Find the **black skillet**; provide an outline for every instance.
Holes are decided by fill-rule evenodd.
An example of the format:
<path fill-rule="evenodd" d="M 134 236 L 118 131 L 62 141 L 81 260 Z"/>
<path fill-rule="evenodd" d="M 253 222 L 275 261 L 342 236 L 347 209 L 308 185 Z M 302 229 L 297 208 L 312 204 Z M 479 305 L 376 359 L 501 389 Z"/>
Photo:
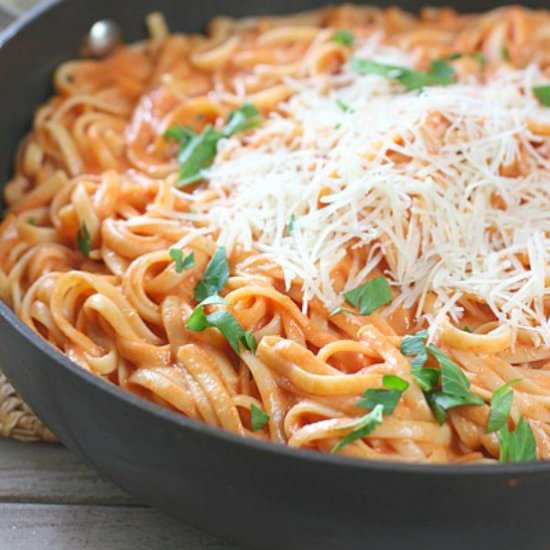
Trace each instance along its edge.
<path fill-rule="evenodd" d="M 420 466 L 357 461 L 251 441 L 211 428 L 135 398 L 85 372 L 32 333 L 6 306 L 0 303 L 0 359 L 3 369 L 23 396 L 66 445 L 96 467 L 100 473 L 147 503 L 215 534 L 245 545 L 265 549 L 322 549 L 491 550 L 495 549 L 548 550 L 550 546 L 550 463 L 509 466 Z M 153 10 L 164 11 L 172 28 L 181 31 L 200 31 L 208 20 L 218 14 L 245 16 L 261 13 L 283 13 L 321 6 L 323 1 L 307 0 L 204 0 L 192 3 L 186 0 L 72 0 L 64 2 L 51 1 L 0 36 L 0 181 L 5 182 L 10 175 L 16 143 L 28 129 L 34 108 L 49 96 L 52 71 L 61 61 L 77 56 L 82 38 L 93 22 L 109 16 L 122 26 L 127 41 L 144 37 L 144 15 Z M 497 6 L 497 2 L 457 2 L 460 10 L 480 11 Z M 420 4 L 409 0 L 400 6 L 414 11 Z"/>

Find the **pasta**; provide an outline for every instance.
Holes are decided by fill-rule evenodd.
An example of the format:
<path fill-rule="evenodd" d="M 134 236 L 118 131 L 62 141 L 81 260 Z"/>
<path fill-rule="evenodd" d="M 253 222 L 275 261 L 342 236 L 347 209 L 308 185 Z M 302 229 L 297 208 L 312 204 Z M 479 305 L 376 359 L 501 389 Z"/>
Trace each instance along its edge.
<path fill-rule="evenodd" d="M 0 227 L 0 297 L 38 334 L 86 370 L 123 389 L 195 420 L 245 436 L 305 449 L 367 459 L 427 463 L 477 463 L 514 462 L 550 458 L 550 85 L 550 12 L 508 7 L 480 15 L 461 15 L 450 9 L 425 9 L 417 16 L 399 10 L 344 5 L 286 17 L 212 20 L 205 35 L 173 35 L 160 13 L 147 17 L 151 40 L 121 47 L 106 59 L 69 61 L 56 69 L 54 96 L 35 113 L 32 130 L 19 147 L 13 179 L 5 186 L 6 213 Z"/>

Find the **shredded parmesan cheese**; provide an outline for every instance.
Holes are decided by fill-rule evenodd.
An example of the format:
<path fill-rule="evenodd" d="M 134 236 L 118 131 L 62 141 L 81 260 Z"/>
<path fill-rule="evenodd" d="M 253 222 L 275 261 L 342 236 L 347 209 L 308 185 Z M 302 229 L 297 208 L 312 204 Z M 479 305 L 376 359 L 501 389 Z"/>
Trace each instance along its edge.
<path fill-rule="evenodd" d="M 282 267 L 287 285 L 298 279 L 303 280 L 304 309 L 312 298 L 319 298 L 329 310 L 342 304 L 342 293 L 361 284 L 384 259 L 388 278 L 401 290 L 392 306 L 418 307 L 420 313 L 429 292 L 436 296 L 433 312 L 427 315 L 433 333 L 448 314 L 457 321 L 463 313 L 459 298 L 473 295 L 487 305 L 502 324 L 529 331 L 536 341 L 550 345 L 550 321 L 544 313 L 550 262 L 550 164 L 546 141 L 532 130 L 529 122 L 550 123 L 550 111 L 541 106 L 531 93 L 532 86 L 545 81 L 540 69 L 533 65 L 523 70 L 503 69 L 484 84 L 469 78 L 449 87 L 429 87 L 420 92 L 407 92 L 398 84 L 377 76 L 360 76 L 345 68 L 342 74 L 289 83 L 296 89 L 292 98 L 258 130 L 244 138 L 224 141 L 211 175 L 211 188 L 221 190 L 226 198 L 209 211 L 210 220 L 220 228 L 219 242 L 230 248 L 238 244 L 264 254 Z M 371 41 L 356 55 L 375 60 L 412 66 L 414 60 L 400 52 Z M 368 248 L 368 262 L 352 262 L 344 289 L 335 287 L 333 273 L 348 251 Z M 290 235 L 287 226 L 292 215 L 296 219 Z"/>

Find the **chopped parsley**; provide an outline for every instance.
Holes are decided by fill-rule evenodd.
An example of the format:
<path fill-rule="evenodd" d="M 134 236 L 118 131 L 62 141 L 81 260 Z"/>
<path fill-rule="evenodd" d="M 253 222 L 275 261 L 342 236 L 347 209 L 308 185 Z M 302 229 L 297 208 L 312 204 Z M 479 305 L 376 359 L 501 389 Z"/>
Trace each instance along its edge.
<path fill-rule="evenodd" d="M 395 375 L 387 375 L 383 377 L 383 389 L 370 389 L 365 392 L 357 404 L 358 407 L 369 409 L 374 409 L 378 404 L 382 405 L 384 414 L 388 415 L 393 413 L 400 399 L 403 392 L 409 387 L 409 383 L 405 380 Z"/>
<path fill-rule="evenodd" d="M 180 273 L 194 266 L 194 253 L 192 252 L 186 256 L 183 255 L 182 249 L 172 248 L 169 252 L 170 257 L 174 260 L 175 264 L 175 269 L 176 273 Z"/>
<path fill-rule="evenodd" d="M 296 220 L 296 216 L 293 214 L 291 214 L 287 225 L 287 232 L 289 236 L 293 234 L 295 227 Z"/>
<path fill-rule="evenodd" d="M 219 246 L 211 259 L 201 279 L 196 286 L 194 290 L 194 296 L 198 303 L 211 296 L 218 294 L 224 287 L 229 277 L 229 268 L 225 248 Z"/>
<path fill-rule="evenodd" d="M 223 131 L 223 137 L 229 137 L 237 133 L 258 127 L 261 123 L 261 116 L 260 112 L 252 103 L 246 102 L 238 109 L 230 113 L 225 127 Z"/>
<path fill-rule="evenodd" d="M 419 387 L 423 390 L 426 399 L 438 421 L 442 424 L 446 418 L 446 412 L 450 409 L 461 406 L 474 405 L 483 405 L 485 401 L 470 391 L 470 383 L 462 370 L 440 349 L 433 345 L 426 345 L 427 333 L 423 331 L 413 336 L 407 336 L 403 338 L 400 349 L 405 356 L 415 356 L 411 363 L 411 373 Z M 424 367 L 429 355 L 439 363 L 439 369 L 429 368 Z"/>
<path fill-rule="evenodd" d="M 363 408 L 372 410 L 368 414 L 353 422 L 348 426 L 354 429 L 341 439 L 333 448 L 330 452 L 335 453 L 344 447 L 353 442 L 364 437 L 370 433 L 383 422 L 383 415 L 389 415 L 393 413 L 401 397 L 402 393 L 408 389 L 410 383 L 396 375 L 385 375 L 383 378 L 383 389 L 368 389 L 357 403 L 357 406 Z"/>
<path fill-rule="evenodd" d="M 353 110 L 347 103 L 342 100 L 338 98 L 336 101 L 337 106 L 341 109 L 341 111 L 345 113 L 352 112 L 353 112 Z"/>
<path fill-rule="evenodd" d="M 473 52 L 468 54 L 464 54 L 460 52 L 457 52 L 450 55 L 445 58 L 446 61 L 453 61 L 458 60 L 462 58 L 466 55 L 470 57 L 476 61 L 481 65 L 486 65 L 486 58 L 484 54 L 480 52 Z"/>
<path fill-rule="evenodd" d="M 550 107 L 550 85 L 539 85 L 532 88 L 533 93 L 540 103 L 546 107 Z"/>
<path fill-rule="evenodd" d="M 491 433 L 496 432 L 507 425 L 513 401 L 513 385 L 520 380 L 512 380 L 494 392 L 491 398 L 491 407 L 487 427 L 487 433 Z"/>
<path fill-rule="evenodd" d="M 253 404 L 250 406 L 251 422 L 252 431 L 255 432 L 262 430 L 268 423 L 270 419 L 270 416 L 257 406 Z"/>
<path fill-rule="evenodd" d="M 391 288 L 385 277 L 379 276 L 352 290 L 344 293 L 345 300 L 358 309 L 361 315 L 369 315 L 381 307 L 390 303 L 393 298 Z"/>
<path fill-rule="evenodd" d="M 77 246 L 81 253 L 86 257 L 90 257 L 91 247 L 91 240 L 89 232 L 87 226 L 83 222 L 76 236 L 76 240 Z"/>
<path fill-rule="evenodd" d="M 436 60 L 432 62 L 428 72 L 424 72 L 400 66 L 381 63 L 371 60 L 355 57 L 351 61 L 351 68 L 356 72 L 363 75 L 375 74 L 400 83 L 409 90 L 419 90 L 428 86 L 446 86 L 455 83 L 453 68 L 444 60 Z"/>
<path fill-rule="evenodd" d="M 503 463 L 513 463 L 535 461 L 537 458 L 537 444 L 531 427 L 528 421 L 521 417 L 514 432 L 510 432 L 506 425 L 502 426 L 497 433 L 500 444 L 499 462 Z"/>
<path fill-rule="evenodd" d="M 186 126 L 176 126 L 167 130 L 164 134 L 164 138 L 167 140 L 172 140 L 177 142 L 181 147 L 185 147 L 189 142 L 193 138 L 198 134 L 191 128 Z"/>
<path fill-rule="evenodd" d="M 333 34 L 331 39 L 332 41 L 345 46 L 352 46 L 355 42 L 355 35 L 351 31 L 343 29 L 339 29 L 341 30 L 336 30 Z"/>
<path fill-rule="evenodd" d="M 209 124 L 200 134 L 188 127 L 178 126 L 171 128 L 164 134 L 165 139 L 176 140 L 180 146 L 178 160 L 180 167 L 178 186 L 184 186 L 202 180 L 206 175 L 206 171 L 215 157 L 219 141 L 223 138 L 230 137 L 235 134 L 258 126 L 261 122 L 261 116 L 259 111 L 252 103 L 244 103 L 240 108 L 230 113 L 224 128 L 220 131 Z"/>
<path fill-rule="evenodd" d="M 331 453 L 336 453 L 346 446 L 366 436 L 375 430 L 378 426 L 382 425 L 384 406 L 378 403 L 372 411 L 359 419 L 350 423 L 349 427 L 353 427 L 353 430 L 345 436 L 331 449 Z"/>
<path fill-rule="evenodd" d="M 483 53 L 479 52 L 474 52 L 469 55 L 481 65 L 485 65 L 487 61 L 485 56 Z"/>
<path fill-rule="evenodd" d="M 204 310 L 206 305 L 217 304 L 224 304 L 226 301 L 218 296 L 210 296 L 196 307 L 188 319 L 186 325 L 189 330 L 196 332 L 201 332 L 209 328 L 214 328 L 218 329 L 228 342 L 235 353 L 240 356 L 240 350 L 241 344 L 250 351 L 255 352 L 257 347 L 257 343 L 254 335 L 250 332 L 245 331 L 238 321 L 229 311 L 221 309 L 207 315 Z"/>
<path fill-rule="evenodd" d="M 500 51 L 501 59 L 506 62 L 510 62 L 511 58 L 509 50 L 507 46 L 508 45 L 503 44 Z"/>

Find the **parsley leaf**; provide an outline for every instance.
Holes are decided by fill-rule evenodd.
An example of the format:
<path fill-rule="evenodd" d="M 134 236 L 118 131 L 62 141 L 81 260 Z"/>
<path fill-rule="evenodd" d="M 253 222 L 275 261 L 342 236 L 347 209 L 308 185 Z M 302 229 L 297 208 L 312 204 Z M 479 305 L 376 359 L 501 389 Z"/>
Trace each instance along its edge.
<path fill-rule="evenodd" d="M 242 340 L 243 344 L 247 349 L 253 353 L 255 353 L 257 349 L 257 343 L 256 339 L 252 333 L 251 331 L 246 331 L 242 336 Z"/>
<path fill-rule="evenodd" d="M 293 214 L 291 214 L 287 225 L 287 232 L 289 236 L 293 234 L 295 228 L 296 216 Z"/>
<path fill-rule="evenodd" d="M 229 268 L 226 255 L 226 251 L 224 247 L 218 247 L 215 253 L 211 259 L 201 279 L 196 286 L 194 290 L 194 296 L 197 301 L 201 302 L 210 296 L 217 294 L 223 289 L 229 277 Z"/>
<path fill-rule="evenodd" d="M 255 338 L 251 332 L 246 332 L 235 317 L 231 313 L 226 310 L 218 310 L 207 316 L 203 308 L 209 304 L 215 304 L 226 302 L 218 296 L 212 296 L 197 306 L 188 319 L 186 325 L 189 330 L 196 332 L 201 332 L 209 328 L 215 328 L 219 330 L 228 342 L 235 353 L 239 356 L 241 344 L 250 351 L 255 352 L 257 345 Z"/>
<path fill-rule="evenodd" d="M 331 453 L 335 453 L 339 451 L 344 447 L 364 437 L 374 431 L 383 421 L 383 412 L 384 408 L 382 404 L 378 404 L 372 411 L 357 421 L 355 421 L 350 425 L 355 428 L 344 437 L 332 448 Z"/>
<path fill-rule="evenodd" d="M 416 355 L 411 364 L 413 368 L 422 368 L 426 362 L 428 357 L 425 342 L 428 335 L 426 331 L 421 331 L 414 335 L 407 335 L 401 340 L 400 350 L 403 355 L 408 356 Z"/>
<path fill-rule="evenodd" d="M 484 401 L 478 396 L 471 393 L 470 392 L 462 394 L 450 394 L 443 392 L 434 392 L 432 395 L 433 402 L 435 402 L 440 409 L 446 411 L 452 408 L 468 405 L 483 405 Z"/>
<path fill-rule="evenodd" d="M 261 115 L 259 110 L 250 102 L 246 102 L 238 109 L 230 113 L 225 127 L 222 134 L 226 137 L 229 137 L 239 132 L 258 127 L 261 123 Z"/>
<path fill-rule="evenodd" d="M 339 107 L 342 112 L 347 113 L 349 112 L 352 113 L 354 112 L 352 108 L 345 102 L 339 98 L 335 100 L 338 107 Z"/>
<path fill-rule="evenodd" d="M 174 260 L 175 264 L 175 269 L 176 273 L 181 273 L 183 270 L 188 269 L 194 266 L 194 253 L 192 252 L 188 255 L 184 257 L 182 249 L 172 248 L 169 252 L 170 257 Z"/>
<path fill-rule="evenodd" d="M 336 30 L 333 34 L 331 39 L 332 41 L 345 46 L 352 46 L 355 42 L 355 35 L 351 31 L 343 29 L 339 29 L 341 30 Z"/>
<path fill-rule="evenodd" d="M 503 44 L 500 51 L 501 59 L 506 62 L 509 62 L 511 59 L 509 50 L 507 46 L 508 45 Z"/>
<path fill-rule="evenodd" d="M 194 138 L 197 134 L 192 128 L 185 126 L 178 126 L 180 125 L 170 128 L 165 132 L 163 137 L 167 140 L 174 140 L 182 147 L 186 146 L 192 138 Z"/>
<path fill-rule="evenodd" d="M 481 65 L 485 65 L 487 61 L 485 55 L 481 52 L 474 52 L 470 54 L 471 57 Z"/>
<path fill-rule="evenodd" d="M 270 416 L 257 406 L 253 404 L 250 406 L 251 422 L 252 431 L 255 432 L 262 430 L 266 426 L 270 419 Z"/>
<path fill-rule="evenodd" d="M 439 382 L 441 374 L 439 370 L 431 368 L 423 368 L 428 358 L 428 353 L 425 344 L 428 335 L 426 331 L 421 331 L 414 335 L 408 335 L 403 338 L 401 342 L 400 349 L 401 353 L 406 356 L 415 356 L 411 362 L 411 373 L 419 387 L 425 392 L 430 392 L 434 391 Z"/>
<path fill-rule="evenodd" d="M 513 390 L 512 386 L 520 380 L 513 380 L 501 386 L 501 387 L 494 392 L 491 398 L 491 407 L 487 427 L 487 433 L 491 433 L 499 431 L 502 427 L 507 426 L 508 417 L 509 417 L 513 400 Z"/>
<path fill-rule="evenodd" d="M 547 107 L 550 107 L 550 85 L 540 85 L 532 88 L 533 93 L 538 100 L 539 100 L 541 104 Z"/>
<path fill-rule="evenodd" d="M 419 90 L 425 87 L 439 85 L 444 86 L 449 85 L 454 83 L 454 71 L 450 65 L 444 60 L 439 60 L 433 61 L 428 72 L 424 72 L 400 66 L 381 63 L 366 59 L 354 57 L 351 61 L 351 68 L 356 72 L 363 75 L 373 74 L 381 76 L 391 80 L 395 80 L 399 82 L 409 90 Z"/>
<path fill-rule="evenodd" d="M 206 174 L 205 170 L 209 167 L 216 155 L 218 143 L 221 139 L 258 126 L 261 122 L 261 116 L 259 111 L 253 104 L 246 102 L 238 109 L 230 113 L 225 126 L 221 131 L 209 125 L 199 134 L 189 127 L 179 126 L 168 129 L 164 135 L 165 139 L 171 139 L 177 141 L 181 147 L 178 159 L 180 170 L 178 186 L 184 186 L 204 179 Z"/>
<path fill-rule="evenodd" d="M 76 236 L 76 241 L 78 248 L 82 254 L 86 257 L 90 257 L 91 247 L 91 240 L 89 232 L 86 225 L 83 222 Z"/>
<path fill-rule="evenodd" d="M 498 430 L 497 434 L 500 444 L 499 462 L 503 463 L 512 463 L 534 461 L 537 459 L 537 444 L 531 427 L 528 421 L 521 417 L 514 432 L 509 432 L 507 425 L 503 426 Z"/>
<path fill-rule="evenodd" d="M 377 405 L 383 405 L 383 413 L 388 415 L 393 413 L 400 399 L 403 392 L 409 387 L 409 383 L 405 380 L 395 375 L 388 375 L 383 378 L 384 389 L 370 389 L 363 393 L 363 397 L 358 401 L 357 406 L 362 408 L 371 409 L 375 409 Z"/>
<path fill-rule="evenodd" d="M 470 384 L 462 369 L 452 362 L 450 358 L 440 349 L 433 345 L 429 345 L 426 349 L 439 363 L 441 371 L 441 384 L 444 392 L 451 395 L 463 395 L 468 393 Z"/>
<path fill-rule="evenodd" d="M 398 376 L 394 375 L 385 375 L 383 378 L 383 387 L 389 390 L 394 390 L 402 392 L 406 391 L 409 387 L 409 382 Z"/>
<path fill-rule="evenodd" d="M 443 423 L 441 411 L 445 412 L 451 408 L 468 405 L 484 405 L 483 399 L 469 391 L 470 383 L 462 370 L 441 350 L 435 346 L 430 345 L 425 349 L 439 362 L 441 374 L 440 377 L 442 392 L 432 393 L 429 400 L 435 415 L 439 422 Z M 433 407 L 435 404 L 435 411 Z"/>
<path fill-rule="evenodd" d="M 428 74 L 430 78 L 437 80 L 453 82 L 455 73 L 453 68 L 445 60 L 437 59 L 439 60 L 434 60 L 431 64 L 430 70 Z"/>
<path fill-rule="evenodd" d="M 400 351 L 407 356 L 416 356 L 412 361 L 411 373 L 419 387 L 423 390 L 426 399 L 431 407 L 435 417 L 442 424 L 446 418 L 446 411 L 455 407 L 470 405 L 484 405 L 484 400 L 470 391 L 470 384 L 462 369 L 458 366 L 440 349 L 433 345 L 426 346 L 427 333 L 423 331 L 413 336 L 405 336 L 401 342 Z M 424 368 L 429 354 L 439 362 L 440 369 Z M 438 391 L 438 386 L 442 387 Z"/>
<path fill-rule="evenodd" d="M 359 309 L 360 315 L 369 315 L 384 305 L 391 303 L 393 298 L 390 286 L 384 276 L 379 276 L 352 290 L 343 294 L 347 302 Z"/>
<path fill-rule="evenodd" d="M 184 186 L 204 179 L 204 169 L 209 165 L 216 155 L 218 143 L 223 136 L 223 134 L 211 126 L 207 126 L 203 132 L 191 138 L 181 151 L 178 157 L 180 168 L 178 186 Z"/>

